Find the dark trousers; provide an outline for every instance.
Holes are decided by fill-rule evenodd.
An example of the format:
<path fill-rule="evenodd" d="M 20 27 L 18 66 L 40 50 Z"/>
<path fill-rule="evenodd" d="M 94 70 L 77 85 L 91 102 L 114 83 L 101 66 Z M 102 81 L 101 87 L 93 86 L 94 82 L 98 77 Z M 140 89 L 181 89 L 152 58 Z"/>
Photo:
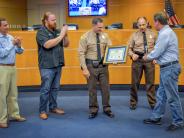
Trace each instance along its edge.
<path fill-rule="evenodd" d="M 96 68 L 95 68 L 90 64 L 87 65 L 87 66 L 90 73 L 90 77 L 87 81 L 88 85 L 89 97 L 89 105 L 90 113 L 94 113 L 98 112 L 98 107 L 99 109 L 97 98 L 97 82 L 99 82 L 100 87 L 101 91 L 102 99 L 103 110 L 106 111 L 110 110 L 110 106 L 109 102 L 110 98 L 110 94 L 109 89 L 110 89 L 109 84 L 109 75 L 108 68 L 107 66 L 103 67 L 103 66 Z"/>
<path fill-rule="evenodd" d="M 57 101 L 56 103 L 57 97 L 57 93 L 59 90 L 60 86 L 61 70 L 63 68 L 59 67 L 55 67 L 57 68 L 45 69 L 40 69 L 41 81 L 40 98 L 40 105 L 39 110 L 40 114 L 42 112 L 47 112 L 47 107 L 49 101 L 49 109 L 51 110 L 55 108 L 57 108 Z"/>
<path fill-rule="evenodd" d="M 130 104 L 132 105 L 136 105 L 138 101 L 137 91 L 138 91 L 141 79 L 144 71 L 145 77 L 146 88 L 148 101 L 150 105 L 150 106 L 154 106 L 156 102 L 155 95 L 155 87 L 154 83 L 155 79 L 155 65 L 150 62 L 145 62 L 141 60 L 137 60 L 139 61 L 133 61 L 132 64 L 132 83 L 130 93 Z"/>

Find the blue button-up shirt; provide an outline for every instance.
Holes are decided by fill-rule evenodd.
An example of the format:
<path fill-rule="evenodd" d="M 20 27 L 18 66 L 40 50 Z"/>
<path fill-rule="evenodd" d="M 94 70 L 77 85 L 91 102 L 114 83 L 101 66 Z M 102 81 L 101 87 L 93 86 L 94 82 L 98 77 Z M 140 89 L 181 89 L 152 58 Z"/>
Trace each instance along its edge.
<path fill-rule="evenodd" d="M 167 25 L 165 25 L 159 32 L 157 40 L 155 46 L 154 50 L 147 56 L 148 60 L 152 60 L 155 59 L 159 65 L 163 65 L 173 61 L 177 61 L 179 60 L 178 47 L 178 40 L 176 35 L 174 31 Z"/>
<path fill-rule="evenodd" d="M 15 45 L 13 45 L 13 39 L 14 39 L 11 35 L 7 34 L 8 35 L 2 35 L 0 32 L 0 64 L 13 64 L 15 63 L 16 53 L 20 54 L 23 53 L 23 48 L 21 48 Z"/>

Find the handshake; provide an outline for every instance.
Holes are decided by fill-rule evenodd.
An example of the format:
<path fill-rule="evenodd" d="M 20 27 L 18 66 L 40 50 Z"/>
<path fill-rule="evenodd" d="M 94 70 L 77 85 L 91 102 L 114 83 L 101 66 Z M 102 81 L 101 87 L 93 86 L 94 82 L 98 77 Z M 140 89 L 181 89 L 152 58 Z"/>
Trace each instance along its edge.
<path fill-rule="evenodd" d="M 144 61 L 148 61 L 147 54 L 141 53 L 143 52 L 135 51 L 133 52 L 138 56 L 137 59 L 140 58 L 138 59 L 143 59 Z M 154 64 L 157 64 L 157 61 L 156 60 L 152 60 L 153 65 Z M 135 57 L 133 60 L 135 61 Z"/>
<path fill-rule="evenodd" d="M 134 53 L 132 57 L 132 60 L 135 61 L 139 58 L 139 59 L 143 59 L 144 61 L 148 61 L 147 56 L 148 55 L 138 51 L 134 51 Z M 152 60 L 153 64 L 157 64 L 157 61 L 156 60 Z"/>

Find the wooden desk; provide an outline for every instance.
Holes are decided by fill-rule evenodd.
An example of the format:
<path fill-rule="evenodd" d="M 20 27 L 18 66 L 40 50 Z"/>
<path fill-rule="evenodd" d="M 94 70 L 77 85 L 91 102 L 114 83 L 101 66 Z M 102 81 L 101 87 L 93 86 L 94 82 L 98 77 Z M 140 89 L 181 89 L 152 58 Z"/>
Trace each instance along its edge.
<path fill-rule="evenodd" d="M 38 63 L 37 46 L 35 38 L 36 34 L 36 32 L 32 31 L 29 32 L 25 31 L 13 31 L 9 33 L 13 35 L 14 36 L 20 36 L 23 40 L 22 45 L 25 49 L 25 50 L 24 54 L 20 55 L 17 56 L 16 67 L 17 65 L 18 76 L 18 80 L 17 82 L 18 86 L 23 86 L 40 85 L 40 76 L 38 68 Z M 62 73 L 61 82 L 63 84 L 86 84 L 86 81 L 83 76 L 79 66 L 78 54 L 77 51 L 79 40 L 81 35 L 87 31 L 88 30 L 80 30 L 76 31 L 69 31 L 68 35 L 70 40 L 70 45 L 69 47 L 64 49 L 65 55 L 65 61 L 66 65 L 63 69 Z M 110 76 L 110 84 L 130 84 L 131 82 L 131 61 L 128 57 L 127 59 L 127 63 L 126 64 L 116 65 L 111 65 L 109 66 Z M 113 43 L 113 45 L 122 45 L 122 44 L 126 45 L 128 40 L 130 36 L 135 30 L 129 29 L 124 29 L 122 30 L 108 30 L 107 32 L 109 35 Z M 182 66 L 183 69 L 184 65 L 184 29 L 177 29 L 175 31 L 177 35 L 179 40 L 180 62 Z M 156 72 L 155 76 L 157 85 L 159 82 L 159 68 L 160 67 L 156 66 Z M 183 72 L 180 76 L 179 83 L 180 85 L 184 85 L 184 74 Z M 140 83 L 144 83 L 144 78 L 142 82 Z"/>

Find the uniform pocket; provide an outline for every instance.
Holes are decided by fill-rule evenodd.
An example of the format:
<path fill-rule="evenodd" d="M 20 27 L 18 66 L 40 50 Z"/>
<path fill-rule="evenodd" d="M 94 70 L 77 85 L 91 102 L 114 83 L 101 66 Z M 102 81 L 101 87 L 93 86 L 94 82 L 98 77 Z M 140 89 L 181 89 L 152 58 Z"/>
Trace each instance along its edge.
<path fill-rule="evenodd" d="M 97 48 L 95 43 L 89 43 L 88 46 L 87 51 L 93 52 L 97 52 Z"/>
<path fill-rule="evenodd" d="M 136 47 L 140 47 L 144 46 L 143 41 L 139 40 L 135 41 L 135 43 Z"/>
<path fill-rule="evenodd" d="M 149 44 L 147 45 L 151 48 L 154 48 L 154 40 L 153 39 L 149 39 L 147 43 Z"/>

